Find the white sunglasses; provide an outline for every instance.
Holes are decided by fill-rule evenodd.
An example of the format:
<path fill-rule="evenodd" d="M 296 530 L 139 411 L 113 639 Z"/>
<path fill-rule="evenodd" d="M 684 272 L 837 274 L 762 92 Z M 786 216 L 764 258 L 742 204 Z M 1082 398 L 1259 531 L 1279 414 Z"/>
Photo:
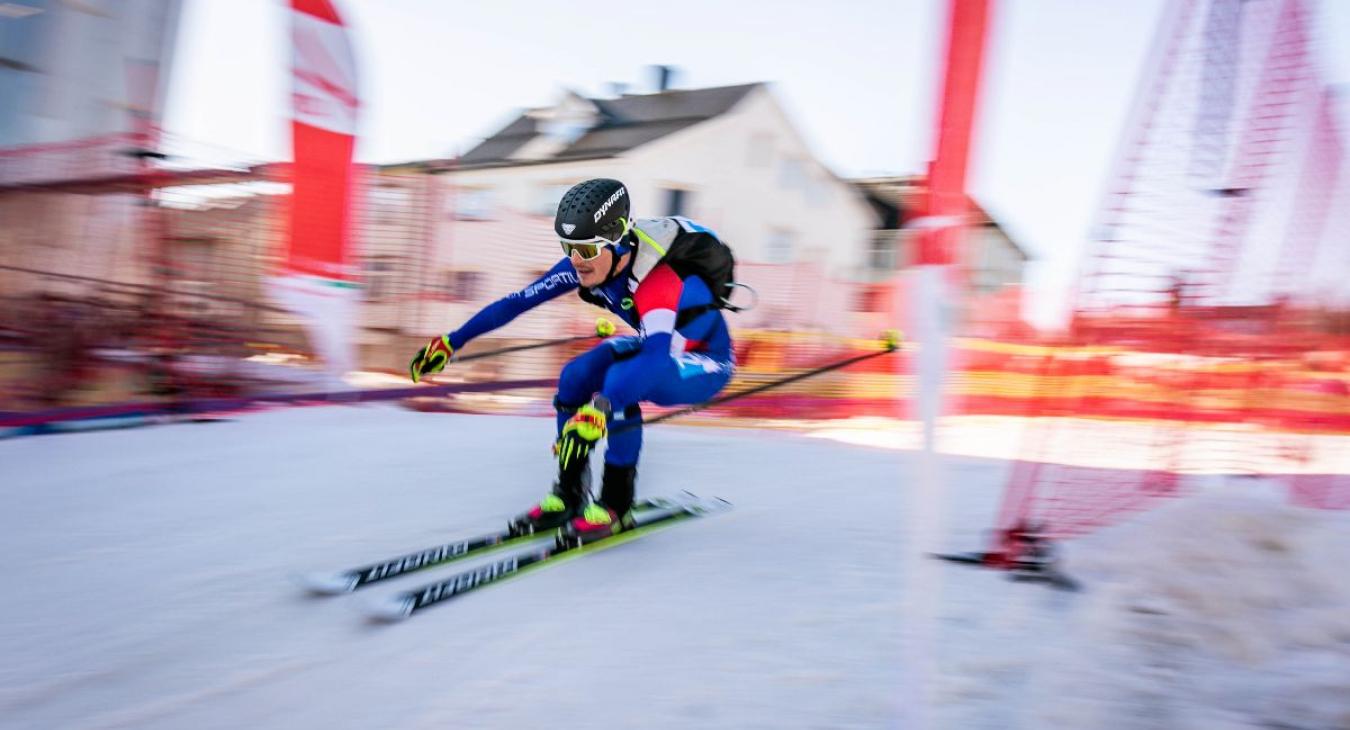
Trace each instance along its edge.
<path fill-rule="evenodd" d="M 630 228 L 629 222 L 625 220 L 623 230 L 613 241 L 600 236 L 582 241 L 560 239 L 560 243 L 565 255 L 570 257 L 574 252 L 584 261 L 596 259 L 606 247 L 616 246 L 628 232 Z"/>

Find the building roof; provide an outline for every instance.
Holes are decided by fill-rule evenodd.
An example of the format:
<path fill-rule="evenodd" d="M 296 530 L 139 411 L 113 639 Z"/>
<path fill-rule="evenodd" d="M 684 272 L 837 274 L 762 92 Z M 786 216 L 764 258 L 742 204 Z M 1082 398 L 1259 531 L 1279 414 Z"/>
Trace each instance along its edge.
<path fill-rule="evenodd" d="M 612 157 L 725 113 L 762 83 L 673 91 L 642 95 L 625 95 L 614 99 L 590 98 L 584 99 L 593 107 L 595 123 L 570 143 L 543 159 L 524 160 L 511 158 L 530 142 L 545 134 L 537 110 L 526 111 L 500 130 L 460 157 L 456 166 L 460 169 Z"/>

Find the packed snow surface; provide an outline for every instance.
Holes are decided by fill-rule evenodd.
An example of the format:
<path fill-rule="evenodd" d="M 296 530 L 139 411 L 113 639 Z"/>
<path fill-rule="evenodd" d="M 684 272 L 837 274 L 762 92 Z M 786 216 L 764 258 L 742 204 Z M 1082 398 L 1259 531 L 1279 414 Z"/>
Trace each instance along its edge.
<path fill-rule="evenodd" d="M 921 550 L 980 548 L 1009 466 L 1005 460 L 949 457 L 935 523 L 939 544 L 915 545 L 909 492 L 920 461 L 912 451 L 850 445 L 781 432 L 660 425 L 647 431 L 639 494 L 695 493 L 726 497 L 736 508 L 465 596 L 393 625 L 371 624 L 359 610 L 365 602 L 476 563 L 419 572 L 349 596 L 314 598 L 295 587 L 295 574 L 348 567 L 496 527 L 543 495 L 551 479 L 549 419 L 415 413 L 386 405 L 279 410 L 220 421 L 0 441 L 0 547 L 8 557 L 0 610 L 0 728 L 686 728 L 1055 727 L 1350 727 L 1346 524 L 1343 519 L 1251 500 L 1185 501 L 1073 543 L 1066 565 L 1088 588 L 1078 595 L 1010 581 L 1003 574 L 913 559 Z"/>

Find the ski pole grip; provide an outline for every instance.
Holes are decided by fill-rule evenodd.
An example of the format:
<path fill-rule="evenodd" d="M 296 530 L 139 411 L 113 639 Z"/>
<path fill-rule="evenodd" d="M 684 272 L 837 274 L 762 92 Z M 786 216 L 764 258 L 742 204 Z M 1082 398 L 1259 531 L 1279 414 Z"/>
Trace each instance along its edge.
<path fill-rule="evenodd" d="M 903 333 L 897 329 L 888 329 L 882 333 L 882 341 L 887 351 L 894 351 L 898 349 L 903 339 Z"/>

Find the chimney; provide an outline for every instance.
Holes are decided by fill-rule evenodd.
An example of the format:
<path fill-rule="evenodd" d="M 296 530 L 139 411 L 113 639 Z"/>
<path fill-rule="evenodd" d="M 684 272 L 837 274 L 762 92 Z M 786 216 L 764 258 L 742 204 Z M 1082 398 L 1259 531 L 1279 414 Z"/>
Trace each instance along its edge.
<path fill-rule="evenodd" d="M 670 89 L 675 71 L 675 67 L 667 65 L 655 65 L 651 67 L 655 86 L 654 93 L 662 93 Z"/>

